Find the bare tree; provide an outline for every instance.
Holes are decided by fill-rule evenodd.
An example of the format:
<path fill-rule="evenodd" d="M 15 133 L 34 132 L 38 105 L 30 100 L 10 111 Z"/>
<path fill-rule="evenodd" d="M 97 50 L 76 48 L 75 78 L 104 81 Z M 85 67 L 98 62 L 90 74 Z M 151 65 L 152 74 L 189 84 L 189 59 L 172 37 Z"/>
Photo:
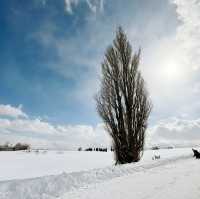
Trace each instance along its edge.
<path fill-rule="evenodd" d="M 106 128 L 112 138 L 115 155 L 116 164 L 121 164 L 139 161 L 143 153 L 145 133 L 147 126 L 147 122 L 152 106 L 148 96 L 144 81 L 138 68 L 140 57 L 140 50 L 132 56 L 132 48 L 121 26 L 116 33 L 116 37 L 113 42 L 113 45 L 108 48 L 105 54 L 105 58 L 102 64 L 102 73 L 101 88 L 96 97 L 97 109 L 106 126 Z"/>

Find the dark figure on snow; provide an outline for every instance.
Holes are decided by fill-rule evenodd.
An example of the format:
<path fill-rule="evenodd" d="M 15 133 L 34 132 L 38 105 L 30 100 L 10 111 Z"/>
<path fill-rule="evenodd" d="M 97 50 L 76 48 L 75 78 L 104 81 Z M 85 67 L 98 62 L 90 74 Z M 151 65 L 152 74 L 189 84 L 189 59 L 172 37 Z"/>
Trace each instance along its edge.
<path fill-rule="evenodd" d="M 196 159 L 200 159 L 200 152 L 196 151 L 198 150 L 192 149 L 194 154 L 194 157 L 196 157 Z"/>

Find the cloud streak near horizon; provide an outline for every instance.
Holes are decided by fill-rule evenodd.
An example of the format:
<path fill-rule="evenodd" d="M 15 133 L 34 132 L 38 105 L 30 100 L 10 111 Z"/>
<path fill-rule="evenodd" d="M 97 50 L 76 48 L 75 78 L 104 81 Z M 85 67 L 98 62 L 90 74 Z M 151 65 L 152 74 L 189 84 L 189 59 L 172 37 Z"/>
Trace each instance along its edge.
<path fill-rule="evenodd" d="M 110 146 L 110 140 L 108 136 L 105 132 L 103 125 L 99 124 L 95 127 L 88 125 L 58 125 L 52 124 L 39 118 L 31 118 L 27 116 L 27 114 L 22 111 L 21 107 L 13 107 L 10 105 L 0 105 L 0 144 L 4 144 L 8 142 L 11 144 L 15 144 L 18 142 L 26 143 L 30 144 L 32 148 L 40 148 L 63 149 L 75 150 L 79 147 L 87 148 L 85 147 L 93 147 L 97 146 L 99 147 L 106 146 Z"/>
<path fill-rule="evenodd" d="M 10 109 L 17 111 L 23 114 L 21 115 L 26 115 L 20 107 L 13 107 L 9 105 L 0 105 L 0 112 L 2 113 L 0 117 L 0 144 L 4 144 L 9 142 L 11 144 L 15 144 L 19 142 L 31 144 L 29 145 L 34 148 L 64 149 L 72 150 L 76 150 L 80 147 L 84 148 L 91 147 L 106 147 L 110 148 L 111 144 L 111 140 L 107 132 L 106 132 L 103 124 L 99 124 L 94 127 L 90 125 L 56 125 L 42 120 L 38 118 L 32 119 L 29 116 L 20 118 L 16 117 L 12 118 L 6 118 Z M 155 126 L 151 127 L 147 130 L 147 136 L 146 147 L 150 147 L 155 145 L 168 146 L 172 145 L 175 146 L 186 146 L 197 145 L 200 141 L 200 137 L 199 133 L 200 129 L 200 119 L 194 120 L 186 120 L 175 118 L 171 119 L 160 122 Z M 3 114 L 2 109 L 4 112 Z"/>

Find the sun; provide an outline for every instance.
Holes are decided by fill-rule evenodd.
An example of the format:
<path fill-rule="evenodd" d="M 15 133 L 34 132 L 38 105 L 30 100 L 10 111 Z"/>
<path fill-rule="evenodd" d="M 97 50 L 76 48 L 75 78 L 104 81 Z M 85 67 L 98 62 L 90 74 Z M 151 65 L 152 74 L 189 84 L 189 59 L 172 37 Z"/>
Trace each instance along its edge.
<path fill-rule="evenodd" d="M 174 63 L 167 63 L 167 64 L 163 66 L 162 71 L 162 78 L 166 79 L 168 81 L 179 81 L 182 77 L 183 79 L 184 73 L 183 69 L 182 71 L 179 65 Z"/>
<path fill-rule="evenodd" d="M 176 66 L 172 65 L 167 67 L 166 67 L 164 71 L 167 78 L 170 79 L 174 79 L 179 78 L 180 74 L 180 72 Z"/>

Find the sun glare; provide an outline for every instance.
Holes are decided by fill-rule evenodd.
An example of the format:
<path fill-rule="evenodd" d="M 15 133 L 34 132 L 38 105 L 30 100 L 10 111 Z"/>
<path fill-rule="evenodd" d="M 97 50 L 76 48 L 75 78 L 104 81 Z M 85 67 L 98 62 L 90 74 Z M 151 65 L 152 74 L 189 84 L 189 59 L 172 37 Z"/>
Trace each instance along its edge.
<path fill-rule="evenodd" d="M 163 67 L 162 74 L 163 78 L 167 79 L 169 81 L 176 81 L 180 80 L 183 76 L 184 75 L 184 71 L 182 70 L 181 69 L 179 66 L 173 63 L 174 64 L 167 64 Z"/>
<path fill-rule="evenodd" d="M 168 66 L 165 70 L 165 73 L 166 77 L 171 78 L 169 79 L 174 78 L 172 79 L 177 78 L 178 78 L 179 74 L 179 73 L 178 69 L 174 66 L 173 65 L 169 67 Z"/>

